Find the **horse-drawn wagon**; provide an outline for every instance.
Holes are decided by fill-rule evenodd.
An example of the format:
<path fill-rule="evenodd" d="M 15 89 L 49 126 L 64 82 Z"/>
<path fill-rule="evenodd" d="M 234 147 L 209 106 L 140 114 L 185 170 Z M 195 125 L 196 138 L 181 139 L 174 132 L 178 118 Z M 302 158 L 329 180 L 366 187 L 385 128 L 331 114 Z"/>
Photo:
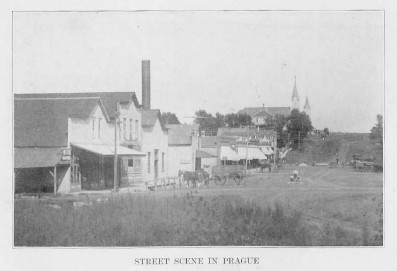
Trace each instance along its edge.
<path fill-rule="evenodd" d="M 218 185 L 223 185 L 229 179 L 234 180 L 234 182 L 238 185 L 244 182 L 245 172 L 245 166 L 243 165 L 220 165 L 222 166 L 218 166 L 212 167 L 210 178 L 212 180 Z"/>

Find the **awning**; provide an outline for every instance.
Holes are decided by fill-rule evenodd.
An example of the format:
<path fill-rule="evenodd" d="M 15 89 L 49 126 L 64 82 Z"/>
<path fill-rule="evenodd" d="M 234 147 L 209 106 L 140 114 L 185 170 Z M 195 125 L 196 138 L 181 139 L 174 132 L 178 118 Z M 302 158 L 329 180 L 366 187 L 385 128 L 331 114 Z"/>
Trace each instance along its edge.
<path fill-rule="evenodd" d="M 263 160 L 267 159 L 266 155 L 263 153 L 257 148 L 248 148 L 248 154 L 247 152 L 247 148 L 245 147 L 239 147 L 238 149 L 238 153 L 239 155 L 244 157 L 244 160 L 246 156 L 248 160 L 256 159 Z"/>
<path fill-rule="evenodd" d="M 106 156 L 114 156 L 114 146 L 106 145 L 85 144 L 72 144 L 72 146 L 91 152 L 101 155 Z M 120 146 L 117 146 L 117 155 L 122 156 L 144 156 L 147 154 L 132 149 Z"/>
<path fill-rule="evenodd" d="M 266 155 L 270 155 L 274 154 L 274 152 L 271 147 L 262 147 L 262 152 Z"/>
<path fill-rule="evenodd" d="M 198 150 L 196 152 L 196 158 L 212 158 L 217 156 L 215 154 L 215 156 L 211 154 L 204 151 Z"/>
<path fill-rule="evenodd" d="M 238 156 L 240 155 L 229 147 L 227 146 L 221 146 L 220 154 L 220 158 L 221 160 L 225 160 L 238 161 L 245 158 L 246 157 Z"/>
<path fill-rule="evenodd" d="M 61 159 L 61 151 L 65 148 L 57 147 L 55 148 L 14 148 L 14 168 L 31 168 L 50 167 L 54 167 Z"/>

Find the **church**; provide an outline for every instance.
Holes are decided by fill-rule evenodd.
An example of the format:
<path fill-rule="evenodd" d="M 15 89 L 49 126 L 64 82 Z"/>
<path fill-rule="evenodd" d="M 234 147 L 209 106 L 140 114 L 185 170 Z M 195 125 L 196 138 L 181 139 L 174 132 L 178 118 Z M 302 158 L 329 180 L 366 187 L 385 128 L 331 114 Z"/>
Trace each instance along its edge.
<path fill-rule="evenodd" d="M 295 81 L 292 94 L 291 101 L 291 106 L 287 107 L 265 107 L 264 105 L 261 107 L 246 107 L 236 113 L 241 114 L 245 113 L 251 116 L 253 124 L 260 128 L 264 128 L 267 124 L 266 122 L 268 118 L 274 116 L 278 114 L 286 116 L 289 116 L 291 111 L 294 109 L 300 110 L 300 99 L 297 87 L 296 78 L 295 76 Z M 311 118 L 311 109 L 308 98 L 306 95 L 305 105 L 304 103 L 303 111 Z"/>

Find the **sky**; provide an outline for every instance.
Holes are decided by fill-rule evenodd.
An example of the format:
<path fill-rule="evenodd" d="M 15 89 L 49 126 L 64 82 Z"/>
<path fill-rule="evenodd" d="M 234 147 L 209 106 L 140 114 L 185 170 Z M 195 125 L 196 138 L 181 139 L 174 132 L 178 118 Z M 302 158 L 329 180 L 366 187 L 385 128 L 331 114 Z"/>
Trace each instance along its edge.
<path fill-rule="evenodd" d="M 151 62 L 151 108 L 159 108 L 163 112 L 173 112 L 184 122 L 192 122 L 195 110 L 204 109 L 211 113 L 234 113 L 245 107 L 264 106 L 290 106 L 295 77 L 302 108 L 307 95 L 312 109 L 311 118 L 314 126 L 319 129 L 328 128 L 332 131 L 355 132 L 368 132 L 375 123 L 377 114 L 383 114 L 384 82 L 384 23 L 383 12 L 348 12 L 344 11 L 332 12 L 241 11 L 237 12 L 123 12 L 13 13 L 13 92 L 19 93 L 87 92 L 100 91 L 135 91 L 141 103 L 141 61 L 148 58 Z"/>

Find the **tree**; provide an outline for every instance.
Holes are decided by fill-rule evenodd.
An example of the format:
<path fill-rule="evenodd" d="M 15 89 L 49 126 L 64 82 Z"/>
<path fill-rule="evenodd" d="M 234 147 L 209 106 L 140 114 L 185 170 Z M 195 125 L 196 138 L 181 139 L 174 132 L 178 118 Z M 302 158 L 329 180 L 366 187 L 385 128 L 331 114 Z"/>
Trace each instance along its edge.
<path fill-rule="evenodd" d="M 275 115 L 269 116 L 266 121 L 267 125 L 265 126 L 270 129 L 274 129 L 277 133 L 277 147 L 281 148 L 285 146 L 288 142 L 288 133 L 286 127 L 288 121 L 288 117 L 284 115 L 278 114 Z"/>
<path fill-rule="evenodd" d="M 330 133 L 328 128 L 324 128 L 324 134 L 328 136 L 329 134 Z"/>
<path fill-rule="evenodd" d="M 166 124 L 180 124 L 180 122 L 176 115 L 176 114 L 169 112 L 163 112 L 161 116 L 165 123 Z"/>
<path fill-rule="evenodd" d="M 293 109 L 295 110 L 292 110 L 290 116 L 289 115 L 287 126 L 287 130 L 290 136 L 290 138 L 294 144 L 294 148 L 295 147 L 302 141 L 302 139 L 306 138 L 309 132 L 313 129 L 311 121 L 309 116 L 304 112 L 300 112 L 296 109 Z"/>
<path fill-rule="evenodd" d="M 251 116 L 245 113 L 241 114 L 238 114 L 233 113 L 225 115 L 224 120 L 225 124 L 229 127 L 237 127 L 251 125 L 252 121 L 251 120 Z"/>
<path fill-rule="evenodd" d="M 195 112 L 196 120 L 196 121 L 199 125 L 200 132 L 201 131 L 217 132 L 218 128 L 223 127 L 224 125 L 224 115 L 221 114 L 217 112 L 214 117 L 213 115 L 209 113 L 204 110 L 201 109 Z"/>
<path fill-rule="evenodd" d="M 378 114 L 377 117 L 377 122 L 375 126 L 371 129 L 370 138 L 375 140 L 383 144 L 383 116 L 380 114 Z"/>

